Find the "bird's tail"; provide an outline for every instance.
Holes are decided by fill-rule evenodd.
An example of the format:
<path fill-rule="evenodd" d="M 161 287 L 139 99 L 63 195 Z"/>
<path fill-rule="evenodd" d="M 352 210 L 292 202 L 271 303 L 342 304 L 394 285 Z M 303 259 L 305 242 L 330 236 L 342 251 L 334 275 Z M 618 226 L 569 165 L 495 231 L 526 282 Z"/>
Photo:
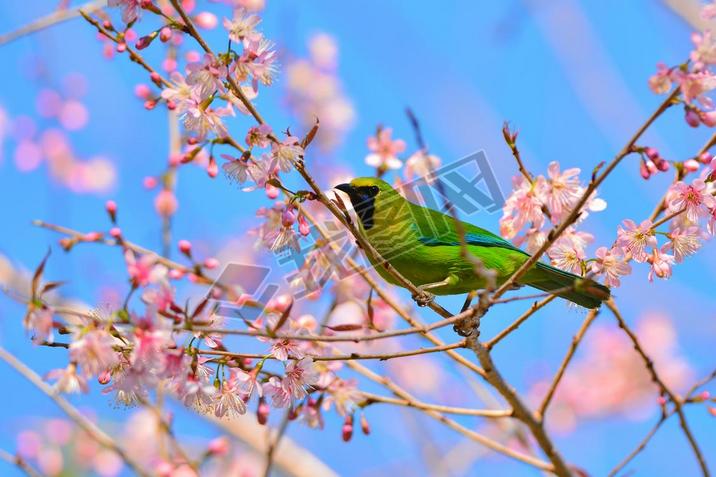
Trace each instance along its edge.
<path fill-rule="evenodd" d="M 565 271 L 544 263 L 538 262 L 535 267 L 530 270 L 520 282 L 546 292 L 550 292 L 571 287 L 573 288 L 556 293 L 556 295 L 586 308 L 597 308 L 602 302 L 610 297 L 610 291 L 607 287 L 596 282 Z"/>

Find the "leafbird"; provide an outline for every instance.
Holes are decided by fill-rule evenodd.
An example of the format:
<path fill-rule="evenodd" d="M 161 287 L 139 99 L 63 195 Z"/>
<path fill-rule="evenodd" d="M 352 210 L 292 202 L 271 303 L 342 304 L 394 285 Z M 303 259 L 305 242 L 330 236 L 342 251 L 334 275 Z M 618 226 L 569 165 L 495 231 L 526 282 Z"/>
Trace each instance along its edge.
<path fill-rule="evenodd" d="M 359 220 L 359 230 L 382 257 L 423 292 L 439 295 L 450 295 L 467 293 L 486 288 L 485 274 L 477 274 L 473 263 L 465 258 L 460 248 L 466 247 L 470 254 L 480 260 L 485 268 L 493 271 L 497 286 L 501 285 L 522 265 L 529 259 L 530 255 L 499 236 L 479 227 L 460 221 L 462 232 L 458 231 L 454 217 L 411 203 L 383 180 L 373 177 L 361 177 L 335 187 L 347 194 Z M 537 261 L 518 281 L 517 285 L 527 285 L 545 292 L 553 292 L 560 297 L 587 308 L 596 308 L 611 295 L 608 288 L 591 280 Z M 372 262 L 380 275 L 390 283 L 400 285 L 383 266 Z"/>

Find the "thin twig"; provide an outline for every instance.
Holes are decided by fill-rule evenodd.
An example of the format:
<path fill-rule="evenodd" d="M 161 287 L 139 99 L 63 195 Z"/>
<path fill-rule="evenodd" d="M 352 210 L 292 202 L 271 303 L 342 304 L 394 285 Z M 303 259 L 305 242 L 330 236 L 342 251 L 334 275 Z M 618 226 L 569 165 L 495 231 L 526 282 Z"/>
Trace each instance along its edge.
<path fill-rule="evenodd" d="M 683 408 L 683 400 L 668 387 L 656 371 L 653 361 L 647 354 L 633 331 L 629 328 L 615 304 L 613 300 L 610 299 L 604 303 L 611 310 L 621 329 L 623 329 L 632 342 L 633 346 L 644 362 L 647 370 L 655 384 L 659 387 L 660 393 L 667 396 L 674 406 L 675 411 L 678 415 L 681 428 L 691 447 L 701 469 L 702 474 L 706 477 L 710 475 L 708 467 L 698 444 L 695 439 L 689 426 Z"/>
<path fill-rule="evenodd" d="M 62 411 L 94 440 L 102 446 L 113 451 L 138 475 L 142 477 L 150 477 L 151 474 L 142 469 L 141 465 L 130 456 L 127 453 L 119 444 L 67 401 L 64 397 L 60 395 L 49 385 L 43 381 L 41 377 L 5 349 L 0 346 L 0 358 L 6 362 L 18 372 L 26 378 L 40 390 L 54 401 Z"/>
<path fill-rule="evenodd" d="M 543 420 L 548 407 L 563 376 L 568 366 L 578 347 L 585 335 L 588 329 L 599 313 L 599 309 L 594 309 L 589 311 L 576 335 L 573 338 L 570 346 L 557 372 L 554 377 L 544 398 L 536 413 L 538 419 Z"/>
<path fill-rule="evenodd" d="M 501 409 L 474 409 L 418 402 L 405 399 L 393 398 L 388 397 L 366 392 L 361 393 L 366 400 L 360 404 L 366 406 L 375 403 L 382 403 L 391 404 L 425 410 L 430 410 L 448 414 L 475 416 L 491 418 L 498 418 L 513 417 L 513 411 Z"/>
<path fill-rule="evenodd" d="M 84 11 L 90 13 L 104 8 L 107 4 L 107 0 L 92 0 L 73 8 L 59 9 L 47 15 L 33 21 L 13 31 L 0 36 L 0 46 L 11 42 L 22 37 L 48 28 L 55 25 L 80 16 L 80 11 Z"/>
<path fill-rule="evenodd" d="M 0 459 L 4 460 L 13 465 L 14 465 L 28 476 L 31 477 L 43 477 L 43 475 L 33 467 L 19 454 L 13 455 L 3 449 L 0 449 Z"/>

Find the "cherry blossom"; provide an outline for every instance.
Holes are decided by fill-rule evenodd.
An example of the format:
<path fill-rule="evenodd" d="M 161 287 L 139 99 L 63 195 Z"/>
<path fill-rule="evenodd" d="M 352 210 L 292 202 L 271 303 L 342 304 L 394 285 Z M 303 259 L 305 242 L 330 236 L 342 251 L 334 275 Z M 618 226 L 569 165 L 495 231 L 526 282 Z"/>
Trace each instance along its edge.
<path fill-rule="evenodd" d="M 244 8 L 238 8 L 234 10 L 234 16 L 232 20 L 224 18 L 224 27 L 228 30 L 230 39 L 235 42 L 239 43 L 253 34 L 255 28 L 261 21 L 260 17 L 256 14 L 250 13 Z"/>
<path fill-rule="evenodd" d="M 369 137 L 367 143 L 368 147 L 371 152 L 365 159 L 365 163 L 370 166 L 380 169 L 399 169 L 402 165 L 402 161 L 396 156 L 405 151 L 406 145 L 404 141 L 400 139 L 392 140 L 392 128 L 380 128 L 375 136 Z"/>
<path fill-rule="evenodd" d="M 639 262 L 643 262 L 647 261 L 648 255 L 646 247 L 656 247 L 657 241 L 652 229 L 652 222 L 648 220 L 643 221 L 638 227 L 635 222 L 627 218 L 623 222 L 623 227 L 619 226 L 618 231 L 617 244 L 623 248 L 625 252 L 630 253 L 633 259 Z"/>
<path fill-rule="evenodd" d="M 716 200 L 711 193 L 707 191 L 706 183 L 701 179 L 695 179 L 691 185 L 688 185 L 681 180 L 669 188 L 666 201 L 670 211 L 675 212 L 685 210 L 687 218 L 693 222 L 697 222 L 699 218 L 708 215 L 708 209 L 716 207 Z"/>
<path fill-rule="evenodd" d="M 667 254 L 655 247 L 647 258 L 647 261 L 650 263 L 651 267 L 648 277 L 649 281 L 653 281 L 654 276 L 664 279 L 669 279 L 672 274 L 672 268 L 674 261 L 674 256 Z"/>
<path fill-rule="evenodd" d="M 599 247 L 595 253 L 596 259 L 591 265 L 592 273 L 604 276 L 604 284 L 610 287 L 616 287 L 620 286 L 620 277 L 630 274 L 632 270 L 625 258 L 622 250 L 618 247 L 609 249 L 605 247 Z"/>
<path fill-rule="evenodd" d="M 683 230 L 679 228 L 674 229 L 668 234 L 670 241 L 664 246 L 664 250 L 669 250 L 673 251 L 676 263 L 680 263 L 683 262 L 684 258 L 697 252 L 702 245 L 700 229 L 696 225 Z"/>
<path fill-rule="evenodd" d="M 548 254 L 551 260 L 552 265 L 561 269 L 578 274 L 582 274 L 582 267 L 585 257 L 584 252 L 570 241 L 560 239 L 549 249 Z"/>

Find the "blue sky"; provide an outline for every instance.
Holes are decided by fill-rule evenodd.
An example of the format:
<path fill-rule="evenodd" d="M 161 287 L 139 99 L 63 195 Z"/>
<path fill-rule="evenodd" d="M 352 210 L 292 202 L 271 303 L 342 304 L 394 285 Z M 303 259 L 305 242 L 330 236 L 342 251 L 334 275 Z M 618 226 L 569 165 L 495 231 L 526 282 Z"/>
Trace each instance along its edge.
<path fill-rule="evenodd" d="M 648 91 L 646 82 L 659 60 L 671 65 L 685 60 L 691 47 L 689 26 L 662 3 L 648 0 L 587 2 L 575 0 L 436 3 L 376 0 L 361 2 L 296 1 L 268 2 L 263 24 L 266 34 L 293 54 L 304 54 L 307 37 L 321 31 L 334 36 L 340 49 L 339 75 L 356 111 L 356 123 L 341 148 L 329 157 L 311 157 L 315 163 L 338 164 L 362 176 L 371 172 L 363 163 L 366 139 L 379 123 L 393 127 L 396 136 L 413 141 L 404 110 L 408 105 L 419 117 L 432 152 L 450 161 L 482 148 L 506 191 L 516 170 L 499 130 L 506 119 L 520 130 L 520 143 L 528 169 L 543 172 L 550 160 L 588 171 L 598 162 L 610 159 L 661 100 Z M 56 245 L 56 235 L 30 226 L 30 221 L 37 218 L 87 231 L 107 226 L 102 204 L 110 197 L 119 203 L 123 230 L 136 242 L 156 249 L 160 242 L 150 193 L 142 189 L 142 176 L 160 173 L 167 155 L 165 116 L 158 112 L 147 113 L 133 94 L 133 86 L 145 76 L 124 58 L 106 62 L 91 27 L 76 20 L 1 47 L 0 105 L 11 115 L 35 115 L 33 101 L 41 84 L 58 84 L 67 73 L 79 72 L 90 80 L 85 102 L 90 112 L 90 126 L 71 135 L 78 154 L 88 157 L 100 154 L 115 162 L 120 176 L 115 190 L 97 195 L 74 195 L 48 178 L 45 166 L 31 173 L 19 172 L 12 162 L 12 145 L 3 145 L 0 166 L 0 252 L 27 269 L 37 264 L 50 244 L 54 249 L 47 273 L 54 279 L 69 279 L 65 293 L 94 304 L 101 298 L 99 283 L 121 286 L 123 264 L 118 253 L 90 245 L 65 255 Z M 698 377 L 712 370 L 714 365 L 716 250 L 710 242 L 698 256 L 677 267 L 671 281 L 648 284 L 644 266 L 628 277 L 616 296 L 631 323 L 645 310 L 664 311 L 676 322 L 681 348 Z M 318 454 L 343 475 L 414 475 L 425 470 L 419 463 L 422 450 L 404 440 L 417 432 L 409 416 L 377 409 L 370 414 L 376 432 L 368 438 L 358 436 L 348 445 L 339 442 L 340 422 L 329 419 L 327 432 L 321 433 L 297 427 L 290 434 Z M 191 240 L 212 251 L 257 222 L 253 211 L 267 202 L 262 193 L 243 194 L 222 178 L 212 181 L 199 168 L 182 172 L 178 190 L 182 206 L 174 224 L 175 236 Z M 533 382 L 536 363 L 554 370 L 578 325 L 579 317 L 558 304 L 524 326 L 494 358 L 519 390 Z M 596 475 L 603 475 L 645 434 L 655 417 L 628 423 L 619 418 L 582 423 L 575 433 L 555 439 L 565 455 Z M 585 225 L 601 245 L 612 241 L 621 219 L 647 217 L 669 179 L 665 176 L 646 182 L 639 177 L 636 158 L 628 158 L 599 192 L 610 204 L 605 212 L 593 214 Z M 29 416 L 60 415 L 50 402 L 4 365 L 0 368 L 6 390 L 0 408 L 0 447 L 14 449 L 13 435 Z M 633 466 L 639 476 L 695 475 L 696 463 L 674 421 L 668 423 Z M 63 351 L 33 348 L 21 328 L 22 308 L 0 296 L 0 342 L 41 373 L 51 369 Z M 708 138 L 708 130 L 688 128 L 675 108 L 646 134 L 644 143 L 655 146 L 669 159 L 688 158 Z M 0 3 L 0 32 L 8 31 L 54 9 L 57 0 L 37 0 L 18 7 L 15 2 Z M 263 92 L 257 103 L 263 115 L 280 128 L 293 121 L 282 105 L 283 85 L 280 77 L 275 86 Z M 716 457 L 712 418 L 700 406 L 687 413 L 707 456 Z M 536 471 L 499 457 L 488 457 L 476 466 L 485 475 L 538 476 Z M 80 406 L 92 406 L 101 417 L 122 422 L 128 413 L 112 409 L 106 397 L 96 394 L 72 399 Z M 421 420 L 414 422 L 430 435 L 427 445 L 443 450 L 458 439 L 452 432 Z M 485 325 L 485 333 L 494 332 L 521 308 L 517 305 L 501 307 Z M 186 415 L 185 430 L 211 436 L 215 430 Z M 497 231 L 499 214 L 468 217 L 475 224 Z M 26 73 L 33 58 L 44 63 L 46 74 L 40 82 Z M 457 308 L 461 299 L 446 299 L 445 306 Z M 219 30 L 208 37 L 222 44 Z M 2 475 L 14 475 L 14 470 L 2 466 Z M 611 319 L 606 312 L 598 320 Z"/>

